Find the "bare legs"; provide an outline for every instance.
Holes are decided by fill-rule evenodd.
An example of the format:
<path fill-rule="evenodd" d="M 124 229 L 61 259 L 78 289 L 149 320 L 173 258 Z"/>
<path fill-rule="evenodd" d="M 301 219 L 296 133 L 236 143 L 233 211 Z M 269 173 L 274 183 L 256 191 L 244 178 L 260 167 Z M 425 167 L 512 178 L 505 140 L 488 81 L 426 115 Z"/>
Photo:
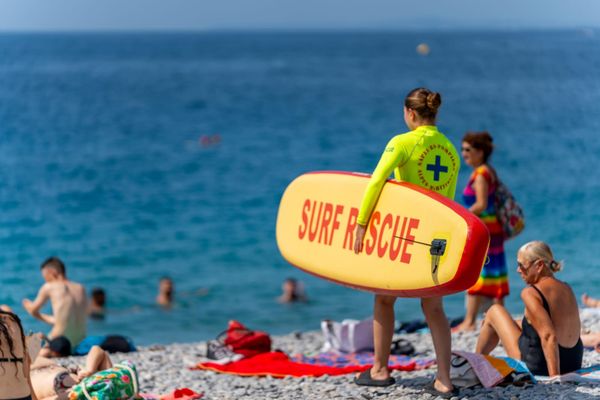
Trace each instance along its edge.
<path fill-rule="evenodd" d="M 498 298 L 492 299 L 485 296 L 466 294 L 466 306 L 465 317 L 462 323 L 457 326 L 453 331 L 457 332 L 466 331 L 476 331 L 476 320 L 480 311 L 486 312 L 486 308 L 489 307 L 491 300 L 495 304 L 503 305 L 503 298 Z"/>
<path fill-rule="evenodd" d="M 421 299 L 422 308 L 431 332 L 438 365 L 438 371 L 434 385 L 436 389 L 442 392 L 451 391 L 453 387 L 449 377 L 451 350 L 451 342 L 450 329 L 444 311 L 441 297 Z M 394 309 L 395 297 L 380 295 L 376 295 L 374 307 L 374 343 L 375 355 L 374 364 L 371 370 L 371 377 L 376 380 L 383 380 L 389 378 L 388 362 L 393 334 L 394 320 Z"/>
<path fill-rule="evenodd" d="M 103 350 L 98 346 L 93 346 L 90 350 L 87 356 L 86 360 L 86 364 L 83 370 L 79 371 L 78 377 L 81 379 L 90 375 L 96 372 L 107 369 L 112 367 L 112 363 L 107 352 Z"/>
<path fill-rule="evenodd" d="M 581 339 L 585 347 L 593 348 L 598 352 L 600 352 L 600 332 L 592 332 L 594 333 L 583 334 L 581 335 Z"/>
<path fill-rule="evenodd" d="M 376 380 L 380 380 L 387 379 L 390 375 L 388 368 L 388 364 L 394 328 L 394 305 L 396 298 L 391 296 L 379 295 L 375 295 L 373 333 L 374 331 L 374 364 L 371 370 L 371 377 Z"/>
<path fill-rule="evenodd" d="M 512 318 L 506 309 L 501 305 L 496 305 L 491 306 L 486 315 L 486 316 L 481 328 L 480 335 L 476 347 L 476 353 L 488 354 L 501 342 L 508 356 L 519 360 L 521 356 L 518 346 L 518 340 L 521 333 L 520 327 Z"/>
<path fill-rule="evenodd" d="M 475 295 L 466 294 L 466 307 L 465 318 L 461 324 L 457 326 L 456 331 L 473 331 L 476 329 L 475 325 L 481 302 L 481 296 Z"/>
<path fill-rule="evenodd" d="M 450 329 L 443 307 L 443 301 L 442 297 L 434 297 L 430 298 L 421 298 L 421 305 L 431 333 L 438 367 L 436 379 L 434 386 L 436 390 L 443 392 L 450 392 L 453 388 L 449 374 L 450 369 L 451 351 L 451 338 Z"/>

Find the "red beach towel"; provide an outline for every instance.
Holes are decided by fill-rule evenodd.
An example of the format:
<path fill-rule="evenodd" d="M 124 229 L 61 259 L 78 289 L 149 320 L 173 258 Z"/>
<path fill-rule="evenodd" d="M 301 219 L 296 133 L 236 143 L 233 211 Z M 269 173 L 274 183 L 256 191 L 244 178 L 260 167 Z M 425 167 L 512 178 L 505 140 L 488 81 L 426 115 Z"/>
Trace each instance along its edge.
<path fill-rule="evenodd" d="M 289 376 L 296 377 L 316 377 L 324 375 L 340 375 L 364 371 L 372 366 L 370 365 L 352 365 L 344 367 L 340 367 L 308 364 L 291 361 L 287 355 L 281 352 L 268 352 L 223 365 L 208 362 L 204 363 L 200 363 L 190 369 L 209 370 L 217 372 L 245 376 L 269 376 L 280 378 Z M 412 361 L 401 365 L 390 366 L 391 369 L 407 371 L 411 371 L 416 369 L 416 362 Z"/>

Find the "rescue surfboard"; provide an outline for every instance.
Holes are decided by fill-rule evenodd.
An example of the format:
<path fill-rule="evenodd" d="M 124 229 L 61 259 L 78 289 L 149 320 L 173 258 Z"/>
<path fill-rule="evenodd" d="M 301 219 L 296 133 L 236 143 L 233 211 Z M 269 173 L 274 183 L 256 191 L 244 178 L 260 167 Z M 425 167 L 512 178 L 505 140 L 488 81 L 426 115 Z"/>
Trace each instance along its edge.
<path fill-rule="evenodd" d="M 468 289 L 476 282 L 486 259 L 490 237 L 487 229 L 479 218 L 457 203 L 439 194 L 410 183 L 391 179 L 386 182 L 371 217 L 365 236 L 363 251 L 357 255 L 353 251 L 356 222 L 362 197 L 370 178 L 368 174 L 334 171 L 322 171 L 303 174 L 290 183 L 283 194 L 278 211 L 276 230 L 277 243 L 282 256 L 294 266 L 316 276 L 347 286 L 376 293 L 405 297 L 427 297 L 451 294 Z"/>

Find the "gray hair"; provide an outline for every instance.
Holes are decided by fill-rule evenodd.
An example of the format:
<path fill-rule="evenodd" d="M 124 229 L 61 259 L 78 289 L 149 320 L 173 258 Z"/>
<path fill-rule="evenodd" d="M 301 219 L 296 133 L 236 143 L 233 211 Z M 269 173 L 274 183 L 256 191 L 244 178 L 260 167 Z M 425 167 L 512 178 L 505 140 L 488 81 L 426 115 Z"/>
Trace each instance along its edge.
<path fill-rule="evenodd" d="M 563 262 L 559 262 L 555 260 L 552 252 L 548 244 L 544 242 L 540 241 L 532 241 L 525 244 L 519 249 L 519 253 L 523 254 L 524 258 L 528 261 L 532 262 L 537 260 L 541 260 L 552 272 L 558 272 L 563 268 L 564 264 Z"/>

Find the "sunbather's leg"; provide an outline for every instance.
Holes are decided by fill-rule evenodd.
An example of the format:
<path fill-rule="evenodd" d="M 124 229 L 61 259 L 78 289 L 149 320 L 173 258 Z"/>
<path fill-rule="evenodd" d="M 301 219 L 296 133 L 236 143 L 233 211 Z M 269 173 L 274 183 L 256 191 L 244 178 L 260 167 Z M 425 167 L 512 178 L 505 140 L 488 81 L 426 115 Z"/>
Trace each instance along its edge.
<path fill-rule="evenodd" d="M 592 348 L 599 352 L 600 352 L 600 332 L 592 332 L 594 333 L 583 334 L 581 335 L 581 339 L 584 346 L 585 347 Z"/>
<path fill-rule="evenodd" d="M 502 305 L 494 304 L 488 311 L 481 328 L 479 338 L 476 347 L 476 353 L 488 354 L 501 342 L 508 356 L 512 358 L 520 359 L 520 351 L 518 347 L 518 339 L 521 334 L 521 330 L 518 324 L 512 318 L 506 309 Z"/>
<path fill-rule="evenodd" d="M 102 349 L 98 346 L 93 346 L 90 350 L 87 356 L 85 368 L 77 375 L 81 378 L 86 377 L 96 372 L 107 369 L 112 367 L 112 362 L 107 352 Z"/>

